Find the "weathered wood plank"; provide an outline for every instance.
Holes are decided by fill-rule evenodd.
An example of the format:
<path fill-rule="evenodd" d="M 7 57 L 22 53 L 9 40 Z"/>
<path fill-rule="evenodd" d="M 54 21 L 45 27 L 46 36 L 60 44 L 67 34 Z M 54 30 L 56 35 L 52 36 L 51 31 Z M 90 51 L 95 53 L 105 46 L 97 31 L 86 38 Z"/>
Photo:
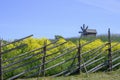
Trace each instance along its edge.
<path fill-rule="evenodd" d="M 2 40 L 0 40 L 0 80 L 3 80 L 3 76 L 2 67 L 2 49 L 1 44 L 2 46 Z"/>
<path fill-rule="evenodd" d="M 68 59 L 58 63 L 45 69 L 44 70 L 44 71 L 46 71 L 53 68 L 65 63 L 78 57 L 76 56 L 72 58 L 70 58 Z M 39 72 L 39 71 L 29 76 L 30 77 L 31 77 L 38 74 Z M 43 69 L 40 71 L 41 73 L 43 71 Z"/>
<path fill-rule="evenodd" d="M 41 49 L 43 49 L 44 45 L 43 47 L 37 48 L 27 52 L 23 53 L 22 53 L 19 55 L 12 58 L 10 58 L 6 60 L 3 61 L 3 63 L 6 62 L 13 60 L 17 58 L 19 58 L 28 54 L 29 53 L 31 53 L 37 51 Z M 57 42 L 57 40 L 51 43 L 46 45 L 47 46 L 51 46 L 49 45 L 53 44 Z"/>
<path fill-rule="evenodd" d="M 12 63 L 2 67 L 4 68 L 2 69 L 7 68 L 13 65 L 17 64 L 21 62 L 29 59 L 40 54 L 41 54 L 45 53 L 42 51 L 40 52 L 38 52 L 29 56 L 22 59 L 16 61 Z M 48 48 L 47 51 L 48 51 L 54 48 L 59 46 L 60 45 L 67 43 L 65 42 L 60 44 L 59 44 L 51 48 Z"/>
<path fill-rule="evenodd" d="M 111 72 L 112 70 L 112 56 L 111 52 L 112 54 L 111 42 L 111 38 L 110 27 L 108 30 L 108 43 L 109 41 L 108 48 L 108 64 L 109 62 L 108 69 L 109 67 Z"/>
<path fill-rule="evenodd" d="M 42 62 L 43 66 L 42 64 L 41 69 L 42 70 L 41 73 L 44 77 L 45 75 L 45 68 L 46 56 L 45 58 L 46 54 L 46 46 L 44 46 L 43 51 L 44 55 L 43 53 Z M 46 42 L 48 41 L 45 41 L 44 44 L 44 45 L 48 44 Z M 38 72 L 38 74 L 39 74 L 39 73 Z"/>
<path fill-rule="evenodd" d="M 21 41 L 25 39 L 33 36 L 34 35 L 29 35 L 29 36 L 22 38 L 12 42 L 2 45 L 2 47 L 7 46 L 7 45 L 15 43 Z"/>
<path fill-rule="evenodd" d="M 120 65 L 120 62 L 116 64 L 111 67 L 114 68 Z"/>
<path fill-rule="evenodd" d="M 2 56 L 4 54 L 12 51 L 18 49 L 22 47 L 27 46 L 27 44 L 22 44 L 14 48 L 7 50 L 3 52 L 1 52 Z"/>
<path fill-rule="evenodd" d="M 21 67 L 23 67 L 37 61 L 43 58 L 42 57 L 38 58 L 38 59 L 27 62 L 16 67 L 12 67 L 12 68 L 8 70 L 4 70 L 4 73 L 12 71 L 17 69 Z M 49 54 L 44 57 L 47 57 L 51 55 L 51 54 Z M 66 49 L 64 49 L 63 52 L 66 50 L 70 49 L 68 48 Z M 56 52 L 52 54 L 54 54 L 58 53 L 59 51 Z"/>

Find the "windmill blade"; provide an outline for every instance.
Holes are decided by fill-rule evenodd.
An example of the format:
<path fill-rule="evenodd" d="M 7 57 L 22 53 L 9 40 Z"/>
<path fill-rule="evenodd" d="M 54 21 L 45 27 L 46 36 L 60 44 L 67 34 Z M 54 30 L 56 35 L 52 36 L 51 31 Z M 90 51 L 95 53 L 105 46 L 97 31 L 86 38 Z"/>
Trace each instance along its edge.
<path fill-rule="evenodd" d="M 85 24 L 83 24 L 83 28 L 85 31 Z"/>
<path fill-rule="evenodd" d="M 83 27 L 81 26 L 82 31 L 84 31 Z"/>
<path fill-rule="evenodd" d="M 87 26 L 85 30 L 89 29 L 88 28 L 88 26 Z"/>
<path fill-rule="evenodd" d="M 84 33 L 81 31 L 79 31 L 79 33 Z"/>

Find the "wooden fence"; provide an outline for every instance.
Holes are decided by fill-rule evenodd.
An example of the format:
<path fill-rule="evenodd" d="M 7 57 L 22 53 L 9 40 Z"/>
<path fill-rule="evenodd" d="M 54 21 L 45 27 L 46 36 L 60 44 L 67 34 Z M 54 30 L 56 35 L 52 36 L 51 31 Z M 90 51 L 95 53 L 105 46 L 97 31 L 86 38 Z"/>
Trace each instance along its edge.
<path fill-rule="evenodd" d="M 2 44 L 2 39 L 0 42 L 0 80 L 13 80 L 19 78 L 26 78 L 37 77 L 39 78 L 43 76 L 49 76 L 49 74 L 51 72 L 57 68 L 56 72 L 54 74 L 50 74 L 51 75 L 54 77 L 63 75 L 66 76 L 76 73 L 81 73 L 81 71 L 86 73 L 95 72 L 99 70 L 104 71 L 110 71 L 116 67 L 120 65 L 120 49 L 115 51 L 112 51 L 111 49 L 119 44 L 120 43 L 115 44 L 111 46 L 111 39 L 110 30 L 109 28 L 108 35 L 108 42 L 93 49 L 89 50 L 85 52 L 82 52 L 82 48 L 86 45 L 87 45 L 94 41 L 94 40 L 88 42 L 84 44 L 79 43 L 78 45 L 73 47 L 65 48 L 61 50 L 55 51 L 53 53 L 49 54 L 46 53 L 49 51 L 65 44 L 67 44 L 67 42 L 60 43 L 53 46 L 50 46 L 58 42 L 59 40 L 52 41 L 50 44 L 47 44 L 47 41 L 44 42 L 44 46 L 30 51 L 21 53 L 18 55 L 12 56 L 9 58 L 3 60 L 2 58 L 4 58 L 4 55 L 14 54 L 13 50 L 18 50 L 22 48 L 25 48 L 23 47 L 28 45 L 26 44 L 21 44 L 11 49 L 5 50 L 7 51 L 2 51 L 2 49 L 3 47 L 11 44 L 18 43 L 21 41 L 30 37 L 34 35 L 31 35 L 24 38 L 11 42 L 6 44 Z M 103 49 L 107 46 L 109 47 L 107 49 Z M 67 58 L 63 59 L 65 56 L 69 56 Z M 103 55 L 101 54 L 106 53 L 108 54 Z M 60 52 L 61 54 L 58 53 Z M 52 57 L 53 56 L 55 57 Z M 61 70 L 58 70 L 59 69 Z"/>

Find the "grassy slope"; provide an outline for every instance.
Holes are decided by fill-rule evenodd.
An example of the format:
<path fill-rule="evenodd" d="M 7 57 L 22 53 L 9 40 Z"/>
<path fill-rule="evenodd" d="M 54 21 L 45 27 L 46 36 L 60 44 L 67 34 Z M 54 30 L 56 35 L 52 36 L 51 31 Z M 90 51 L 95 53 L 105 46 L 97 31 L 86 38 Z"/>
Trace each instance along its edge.
<path fill-rule="evenodd" d="M 91 74 L 88 74 L 88 76 L 86 74 L 81 74 L 81 75 L 67 76 L 67 77 L 64 77 L 62 76 L 62 77 L 55 77 L 54 79 L 53 77 L 42 77 L 38 79 L 37 78 L 25 79 L 24 80 L 120 80 L 120 69 L 116 71 L 108 72 L 107 73 L 104 73 L 104 72 L 91 73 Z M 18 80 L 23 80 L 23 79 L 18 79 Z M 88 77 L 88 76 L 90 76 Z"/>

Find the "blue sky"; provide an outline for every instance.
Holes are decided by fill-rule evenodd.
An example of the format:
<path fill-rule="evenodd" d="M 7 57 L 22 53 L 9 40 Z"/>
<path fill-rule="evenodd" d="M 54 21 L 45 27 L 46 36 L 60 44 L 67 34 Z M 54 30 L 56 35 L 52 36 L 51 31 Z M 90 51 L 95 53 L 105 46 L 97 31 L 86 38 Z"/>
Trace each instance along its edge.
<path fill-rule="evenodd" d="M 74 37 L 79 35 L 78 32 L 79 30 L 80 32 L 80 26 L 82 26 L 84 24 L 88 25 L 90 29 L 96 29 L 99 35 L 100 34 L 106 34 L 108 28 L 111 28 L 111 32 L 115 34 L 120 34 L 120 0 L 0 0 L 0 36 L 4 38 L 5 39 L 13 39 L 20 38 L 33 34 L 35 38 L 36 37 L 41 38 L 41 37 L 54 38 L 54 35 L 61 35 L 64 37 Z"/>

